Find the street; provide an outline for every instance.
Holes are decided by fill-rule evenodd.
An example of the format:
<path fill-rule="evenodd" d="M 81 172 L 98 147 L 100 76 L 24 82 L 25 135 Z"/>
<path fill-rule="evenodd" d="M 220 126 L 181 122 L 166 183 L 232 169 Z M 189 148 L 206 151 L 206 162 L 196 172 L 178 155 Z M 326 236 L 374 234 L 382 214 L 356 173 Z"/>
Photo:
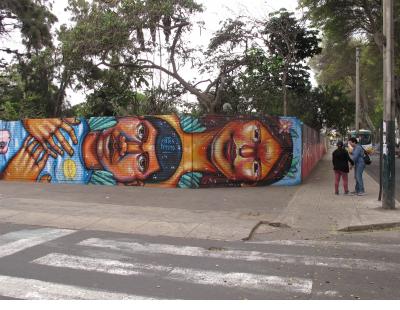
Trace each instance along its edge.
<path fill-rule="evenodd" d="M 372 161 L 371 165 L 367 166 L 365 171 L 377 182 L 379 183 L 379 155 L 373 155 L 375 156 L 371 156 Z M 399 202 L 400 200 L 400 185 L 399 187 L 400 181 L 400 158 L 396 158 L 396 165 L 395 169 L 396 169 L 395 173 L 396 181 L 396 198 Z"/>
<path fill-rule="evenodd" d="M 117 233 L 40 227 L 2 223 L 0 227 L 0 295 L 4 299 L 14 298 L 19 299 L 396 299 L 400 298 L 400 246 L 398 242 L 398 231 L 389 231 L 372 234 L 341 234 L 325 240 L 275 240 L 251 243 L 149 236 Z"/>
<path fill-rule="evenodd" d="M 369 194 L 361 197 L 333 194 L 331 157 L 329 152 L 301 186 L 230 189 L 180 190 L 133 187 L 56 185 L 18 182 L 2 182 L 0 188 L 0 299 L 269 299 L 399 299 L 400 274 L 399 209 L 386 212 L 377 207 L 377 183 L 367 174 L 364 180 Z"/>

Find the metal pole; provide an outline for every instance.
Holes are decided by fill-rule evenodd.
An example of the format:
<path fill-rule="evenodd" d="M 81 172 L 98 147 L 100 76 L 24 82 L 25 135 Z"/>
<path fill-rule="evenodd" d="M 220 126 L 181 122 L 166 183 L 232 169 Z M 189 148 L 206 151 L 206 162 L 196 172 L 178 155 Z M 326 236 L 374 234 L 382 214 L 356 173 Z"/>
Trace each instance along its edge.
<path fill-rule="evenodd" d="M 384 46 L 384 57 L 383 61 L 384 71 L 384 98 L 383 129 L 383 194 L 382 207 L 385 209 L 395 209 L 395 123 L 394 118 L 395 114 L 394 89 L 394 70 L 393 72 L 394 62 L 393 54 L 394 46 L 394 36 L 393 32 L 394 28 L 393 19 L 393 0 L 383 0 L 383 21 L 384 39 L 386 43 Z"/>
<path fill-rule="evenodd" d="M 357 137 L 360 127 L 359 129 L 360 119 L 360 77 L 359 62 L 360 54 L 360 50 L 357 46 L 356 51 L 356 104 L 355 121 L 355 125 L 356 135 Z"/>
<path fill-rule="evenodd" d="M 383 162 L 383 153 L 382 155 L 383 149 L 383 121 L 382 121 L 380 126 L 379 135 L 379 153 L 380 151 L 379 158 L 379 176 L 380 174 L 379 181 L 379 190 L 378 201 L 382 201 L 382 190 L 383 174 L 382 170 Z"/>

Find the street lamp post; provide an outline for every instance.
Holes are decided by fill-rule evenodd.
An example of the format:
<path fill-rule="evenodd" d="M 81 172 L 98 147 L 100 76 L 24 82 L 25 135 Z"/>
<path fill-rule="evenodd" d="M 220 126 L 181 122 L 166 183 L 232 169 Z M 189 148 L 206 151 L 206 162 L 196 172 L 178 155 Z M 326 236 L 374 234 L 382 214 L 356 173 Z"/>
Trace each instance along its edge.
<path fill-rule="evenodd" d="M 355 124 L 356 136 L 358 135 L 360 122 L 360 66 L 359 62 L 360 56 L 360 50 L 358 46 L 356 49 L 356 105 L 355 120 Z"/>

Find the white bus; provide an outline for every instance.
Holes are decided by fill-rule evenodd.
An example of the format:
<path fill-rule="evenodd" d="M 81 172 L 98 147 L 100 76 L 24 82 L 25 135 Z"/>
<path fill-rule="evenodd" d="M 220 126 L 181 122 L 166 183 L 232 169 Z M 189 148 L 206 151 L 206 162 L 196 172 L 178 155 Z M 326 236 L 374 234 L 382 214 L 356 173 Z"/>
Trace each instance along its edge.
<path fill-rule="evenodd" d="M 351 139 L 349 138 L 354 137 L 358 139 L 359 143 L 364 149 L 368 154 L 372 154 L 374 151 L 374 149 L 372 143 L 372 132 L 369 130 L 364 129 L 360 129 L 357 134 L 356 130 L 349 131 L 348 134 L 348 139 Z"/>

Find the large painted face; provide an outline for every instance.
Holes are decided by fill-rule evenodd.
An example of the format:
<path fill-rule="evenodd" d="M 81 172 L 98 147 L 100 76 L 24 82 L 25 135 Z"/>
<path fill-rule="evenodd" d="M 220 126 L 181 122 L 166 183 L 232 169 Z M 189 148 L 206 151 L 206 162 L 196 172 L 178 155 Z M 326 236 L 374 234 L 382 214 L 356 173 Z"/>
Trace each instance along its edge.
<path fill-rule="evenodd" d="M 256 120 L 250 121 L 237 120 L 227 123 L 217 134 L 212 142 L 211 157 L 212 161 L 217 168 L 230 180 L 250 182 L 263 180 L 268 174 L 273 166 L 282 154 L 282 148 L 269 131 L 262 123 Z"/>
<path fill-rule="evenodd" d="M 127 117 L 119 119 L 117 124 L 113 127 L 103 131 L 98 138 L 97 149 L 97 155 L 101 163 L 106 170 L 110 171 L 119 182 L 130 182 L 134 180 L 144 180 L 153 173 L 159 170 L 159 166 L 156 155 L 155 148 L 155 143 L 157 131 L 150 122 L 138 117 Z"/>

